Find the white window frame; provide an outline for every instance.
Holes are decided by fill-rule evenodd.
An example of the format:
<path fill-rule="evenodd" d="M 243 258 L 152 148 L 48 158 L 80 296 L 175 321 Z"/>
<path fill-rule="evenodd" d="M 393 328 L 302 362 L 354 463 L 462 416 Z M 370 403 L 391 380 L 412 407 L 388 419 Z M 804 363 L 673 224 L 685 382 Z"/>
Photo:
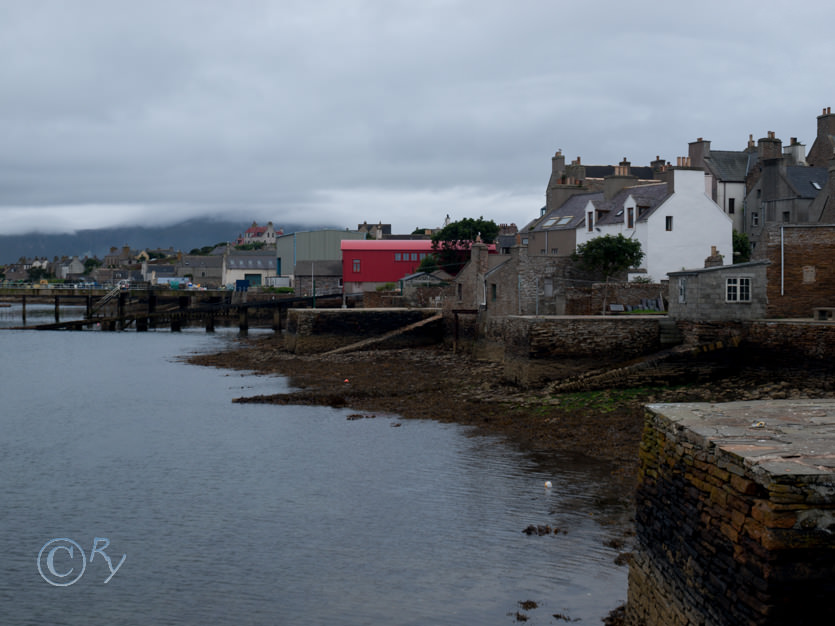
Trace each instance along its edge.
<path fill-rule="evenodd" d="M 751 294 L 752 278 L 743 276 L 727 277 L 725 285 L 725 301 L 729 303 L 751 303 Z"/>
<path fill-rule="evenodd" d="M 686 282 L 687 284 L 686 278 L 678 278 L 678 303 L 686 303 Z"/>

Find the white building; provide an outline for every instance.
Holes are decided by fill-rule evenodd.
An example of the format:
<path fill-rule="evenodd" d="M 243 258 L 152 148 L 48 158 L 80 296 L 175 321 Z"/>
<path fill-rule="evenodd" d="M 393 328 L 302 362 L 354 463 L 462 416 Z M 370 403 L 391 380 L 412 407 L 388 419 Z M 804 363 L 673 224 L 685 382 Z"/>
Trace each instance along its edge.
<path fill-rule="evenodd" d="M 687 168 L 669 168 L 662 175 L 667 181 L 622 189 L 608 200 L 599 197 L 589 200 L 585 207 L 585 221 L 577 230 L 577 245 L 599 236 L 621 234 L 625 237 L 639 240 L 644 256 L 642 269 L 653 282 L 665 280 L 668 272 L 703 266 L 706 258 L 710 256 L 713 248 L 724 257 L 723 264 L 732 264 L 733 250 L 733 219 L 705 194 L 705 177 L 703 169 Z"/>

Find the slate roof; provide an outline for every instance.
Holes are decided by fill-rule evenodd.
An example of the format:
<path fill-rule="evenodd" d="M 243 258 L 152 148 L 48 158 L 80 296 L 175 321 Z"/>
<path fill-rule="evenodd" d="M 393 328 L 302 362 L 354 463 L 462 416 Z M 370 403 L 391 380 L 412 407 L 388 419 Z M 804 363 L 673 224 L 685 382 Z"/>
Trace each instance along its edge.
<path fill-rule="evenodd" d="M 498 235 L 496 239 L 497 248 L 501 249 L 513 247 L 516 243 L 517 234 L 512 235 Z"/>
<path fill-rule="evenodd" d="M 614 175 L 616 166 L 612 165 L 584 165 L 586 178 L 604 178 L 608 176 Z M 651 166 L 630 166 L 630 174 L 640 179 L 650 180 L 654 178 L 654 172 Z"/>
<path fill-rule="evenodd" d="M 314 261 L 304 260 L 296 263 L 294 270 L 294 274 L 298 276 L 310 276 L 311 272 L 316 276 L 341 276 L 343 269 L 341 260 L 322 260 Z"/>
<path fill-rule="evenodd" d="M 588 192 L 575 194 L 559 207 L 545 214 L 533 222 L 534 229 L 526 228 L 526 230 L 542 231 L 547 230 L 573 230 L 584 223 L 585 219 L 584 209 L 589 201 L 603 200 L 604 196 L 603 192 Z"/>
<path fill-rule="evenodd" d="M 744 182 L 748 168 L 749 153 L 744 151 L 729 151 L 711 150 L 709 155 L 704 158 L 705 166 L 719 180 L 730 182 Z"/>
<path fill-rule="evenodd" d="M 790 166 L 786 168 L 786 176 L 789 183 L 796 192 L 800 198 L 809 199 L 814 199 L 822 189 L 826 188 L 827 178 L 827 168 L 821 167 L 795 166 Z"/>
<path fill-rule="evenodd" d="M 636 202 L 636 207 L 648 207 L 643 212 L 636 216 L 636 221 L 645 221 L 658 207 L 662 205 L 671 194 L 666 183 L 659 184 L 635 186 L 622 189 L 610 200 L 602 202 L 594 202 L 597 210 L 604 213 L 600 214 L 597 223 L 602 225 L 623 223 L 625 219 L 624 203 L 628 196 L 632 196 Z"/>

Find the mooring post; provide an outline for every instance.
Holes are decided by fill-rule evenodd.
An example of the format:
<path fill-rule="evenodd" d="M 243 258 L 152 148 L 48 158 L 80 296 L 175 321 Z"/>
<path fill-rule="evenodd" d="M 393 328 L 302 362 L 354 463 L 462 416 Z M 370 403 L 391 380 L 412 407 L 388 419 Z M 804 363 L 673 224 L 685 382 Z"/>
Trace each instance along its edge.
<path fill-rule="evenodd" d="M 56 323 L 60 323 L 60 298 L 57 294 L 54 298 L 54 318 Z"/>
<path fill-rule="evenodd" d="M 245 305 L 241 305 L 239 308 L 239 328 L 240 334 L 245 335 L 248 333 L 248 307 Z"/>
<path fill-rule="evenodd" d="M 22 308 L 22 325 L 25 326 L 26 324 L 26 295 L 21 296 Z"/>
<path fill-rule="evenodd" d="M 276 332 L 280 332 L 281 328 L 281 307 L 276 304 L 273 313 L 273 320 L 272 329 Z"/>
<path fill-rule="evenodd" d="M 126 302 L 127 296 L 127 291 L 120 291 L 118 298 L 118 309 L 117 313 L 118 321 L 118 326 L 119 330 L 123 330 L 126 326 L 125 313 Z"/>

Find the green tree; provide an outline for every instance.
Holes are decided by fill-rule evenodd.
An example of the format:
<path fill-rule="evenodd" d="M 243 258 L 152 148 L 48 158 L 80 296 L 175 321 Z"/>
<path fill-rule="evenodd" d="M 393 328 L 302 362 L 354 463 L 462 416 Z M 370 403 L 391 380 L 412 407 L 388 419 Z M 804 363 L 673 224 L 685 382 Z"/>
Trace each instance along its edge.
<path fill-rule="evenodd" d="M 605 314 L 608 296 L 608 284 L 610 277 L 621 274 L 631 267 L 637 267 L 645 257 L 639 241 L 626 238 L 621 233 L 616 236 L 608 235 L 597 237 L 577 246 L 576 252 L 571 256 L 582 268 L 602 274 L 605 278 L 607 285 L 604 289 L 603 306 L 603 313 Z"/>
<path fill-rule="evenodd" d="M 84 261 L 84 275 L 88 275 L 95 269 L 101 266 L 103 263 L 102 261 L 96 258 L 86 258 Z"/>
<path fill-rule="evenodd" d="M 437 271 L 439 268 L 438 257 L 434 254 L 429 254 L 422 259 L 416 271 L 430 273 Z"/>
<path fill-rule="evenodd" d="M 602 274 L 608 283 L 609 278 L 621 273 L 632 267 L 637 267 L 645 257 L 639 241 L 626 238 L 621 233 L 615 236 L 608 235 L 597 237 L 577 246 L 576 252 L 571 256 L 582 268 Z"/>
<path fill-rule="evenodd" d="M 465 218 L 449 224 L 432 236 L 432 247 L 437 257 L 440 268 L 455 276 L 469 259 L 471 245 L 480 237 L 481 241 L 488 244 L 493 243 L 498 235 L 499 227 L 495 222 L 481 217 L 477 219 Z"/>
<path fill-rule="evenodd" d="M 29 280 L 32 282 L 37 282 L 44 279 L 49 279 L 54 277 L 49 271 L 43 268 L 39 267 L 31 267 L 28 271 Z"/>
<path fill-rule="evenodd" d="M 743 263 L 749 261 L 751 256 L 751 244 L 747 234 L 734 230 L 733 233 L 733 263 Z"/>

